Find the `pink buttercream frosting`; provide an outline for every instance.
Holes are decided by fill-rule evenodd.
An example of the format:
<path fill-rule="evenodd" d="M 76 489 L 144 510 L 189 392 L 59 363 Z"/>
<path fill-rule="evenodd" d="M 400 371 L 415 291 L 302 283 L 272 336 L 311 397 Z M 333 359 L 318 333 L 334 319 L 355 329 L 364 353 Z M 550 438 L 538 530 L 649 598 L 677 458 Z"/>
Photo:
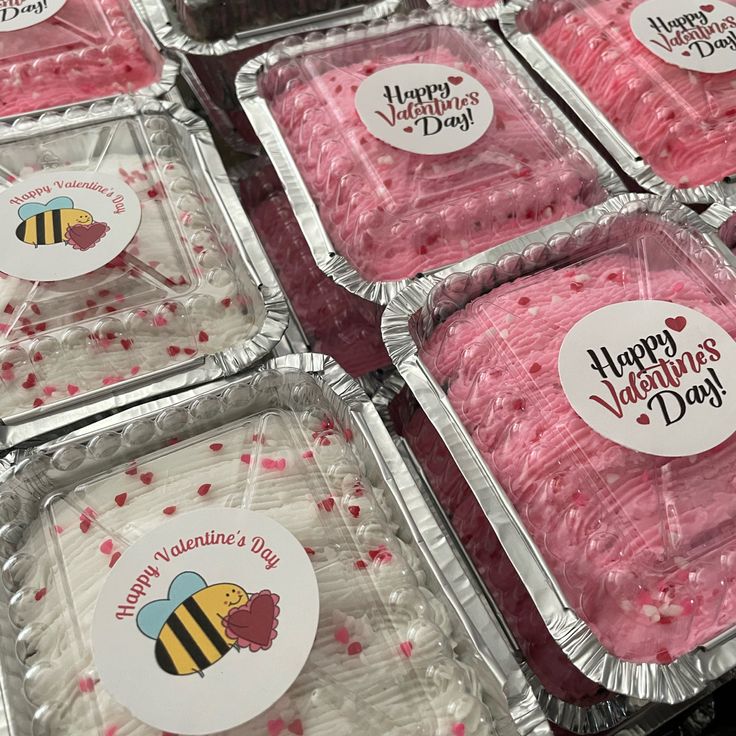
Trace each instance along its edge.
<path fill-rule="evenodd" d="M 695 72 L 663 61 L 637 40 L 630 27 L 631 12 L 645 0 L 538 0 L 519 16 L 520 29 L 534 35 L 659 176 L 669 183 L 684 188 L 717 182 L 736 171 L 736 71 L 717 74 Z"/>
<path fill-rule="evenodd" d="M 421 350 L 421 358 L 445 389 L 449 399 L 499 483 L 514 505 L 576 612 L 588 623 L 607 649 L 624 660 L 666 663 L 704 643 L 736 622 L 736 542 L 732 533 L 736 511 L 736 438 L 702 454 L 683 458 L 668 458 L 638 453 L 600 436 L 575 413 L 560 385 L 557 363 L 560 346 L 569 329 L 585 315 L 605 305 L 639 299 L 663 300 L 697 309 L 736 335 L 736 315 L 720 299 L 657 218 L 621 214 L 609 229 L 599 225 L 591 239 L 602 253 L 557 270 L 547 270 L 501 285 L 466 306 L 436 328 Z"/>
<path fill-rule="evenodd" d="M 365 42 L 311 53 L 277 65 L 261 78 L 262 90 L 298 167 L 307 184 L 336 251 L 343 255 L 367 281 L 398 280 L 453 263 L 526 232 L 580 211 L 605 199 L 594 165 L 559 132 L 549 114 L 528 94 L 516 71 L 485 41 L 465 30 L 434 26 L 419 27 Z M 486 133 L 472 145 L 451 154 L 421 155 L 398 149 L 370 135 L 356 112 L 354 98 L 360 82 L 376 72 L 395 65 L 420 62 L 447 65 L 472 75 L 489 90 L 494 106 L 494 117 Z"/>
<path fill-rule="evenodd" d="M 129 5 L 119 0 L 68 0 L 59 12 L 38 24 L 22 29 L 0 33 L 0 116 L 9 116 L 136 91 L 151 85 L 161 76 L 162 59 Z"/>

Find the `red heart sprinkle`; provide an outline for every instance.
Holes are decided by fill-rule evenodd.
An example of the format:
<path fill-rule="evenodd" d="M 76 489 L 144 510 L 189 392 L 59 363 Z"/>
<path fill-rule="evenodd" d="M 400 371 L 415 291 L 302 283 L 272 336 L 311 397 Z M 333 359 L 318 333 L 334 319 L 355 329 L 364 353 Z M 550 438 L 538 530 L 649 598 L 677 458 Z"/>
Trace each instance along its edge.
<path fill-rule="evenodd" d="M 201 330 L 198 335 L 198 341 L 203 343 L 208 341 L 209 337 L 207 332 L 203 330 Z"/>
<path fill-rule="evenodd" d="M 367 568 L 367 564 L 364 560 L 359 560 L 354 563 L 354 567 L 359 570 L 363 570 Z"/>
<path fill-rule="evenodd" d="M 133 466 L 124 471 L 126 475 L 132 476 L 137 474 L 137 467 Z"/>
<path fill-rule="evenodd" d="M 190 356 L 191 356 L 197 353 L 196 349 L 188 347 L 184 348 L 184 353 Z"/>
<path fill-rule="evenodd" d="M 83 533 L 87 533 L 91 525 L 91 523 L 89 519 L 82 519 L 80 523 L 80 528 L 82 532 Z"/>
<path fill-rule="evenodd" d="M 638 424 L 643 425 L 649 425 L 650 423 L 650 419 L 648 415 L 646 414 L 641 414 L 636 420 Z"/>
<path fill-rule="evenodd" d="M 360 514 L 360 507 L 356 505 L 353 505 L 348 507 L 348 509 L 351 514 L 354 518 L 358 518 Z"/>
<path fill-rule="evenodd" d="M 209 492 L 211 488 L 211 484 L 207 483 L 202 485 L 198 488 L 198 492 L 197 490 L 199 496 L 205 496 Z"/>
<path fill-rule="evenodd" d="M 216 452 L 220 451 L 223 447 L 223 443 L 213 443 L 209 446 L 212 451 Z"/>
<path fill-rule="evenodd" d="M 292 733 L 298 736 L 303 736 L 304 731 L 302 723 L 300 719 L 296 719 L 288 726 L 288 730 Z"/>
<path fill-rule="evenodd" d="M 14 368 L 14 364 L 13 363 L 9 361 L 4 361 L 0 367 L 3 371 L 8 371 L 13 369 Z"/>
<path fill-rule="evenodd" d="M 167 349 L 167 353 L 172 357 L 174 357 L 179 354 L 181 350 L 178 346 L 170 345 Z"/>
<path fill-rule="evenodd" d="M 26 379 L 22 384 L 23 388 L 27 389 L 31 389 L 36 385 L 37 381 L 35 374 L 29 373 Z"/>
<path fill-rule="evenodd" d="M 407 658 L 411 657 L 413 649 L 413 644 L 409 641 L 405 641 L 400 644 L 400 650 L 403 655 Z"/>
<path fill-rule="evenodd" d="M 174 514 L 176 510 L 176 506 L 169 506 L 163 509 L 163 513 L 167 515 L 172 515 Z"/>
<path fill-rule="evenodd" d="M 121 493 L 116 496 L 114 500 L 118 507 L 122 507 L 125 503 L 127 499 L 127 493 Z"/>
<path fill-rule="evenodd" d="M 304 547 L 306 553 L 310 556 L 314 556 L 316 553 L 314 549 L 310 547 Z"/>
<path fill-rule="evenodd" d="M 529 371 L 530 374 L 534 374 L 538 373 L 541 369 L 541 365 L 539 363 L 535 362 L 530 366 Z"/>
<path fill-rule="evenodd" d="M 44 401 L 40 398 L 35 398 L 32 404 L 33 408 L 37 408 L 43 405 Z"/>
<path fill-rule="evenodd" d="M 110 554 L 113 549 L 113 542 L 110 538 L 101 543 L 99 549 L 104 554 Z"/>
<path fill-rule="evenodd" d="M 151 472 L 141 473 L 140 478 L 141 482 L 145 485 L 150 485 L 153 479 L 153 473 Z"/>
<path fill-rule="evenodd" d="M 122 348 L 127 351 L 128 350 L 132 347 L 132 342 L 130 339 L 124 338 L 120 340 Z"/>
<path fill-rule="evenodd" d="M 330 512 L 334 509 L 335 501 L 333 497 L 329 497 L 317 503 L 319 508 L 325 511 Z"/>
<path fill-rule="evenodd" d="M 700 8 L 703 12 L 709 13 L 713 11 L 714 9 L 714 5 L 710 4 L 705 4 L 707 5 L 701 5 Z"/>
<path fill-rule="evenodd" d="M 285 727 L 285 722 L 281 719 L 268 721 L 267 728 L 268 728 L 269 736 L 277 736 L 283 731 Z"/>
<path fill-rule="evenodd" d="M 456 86 L 462 83 L 463 79 L 463 77 L 459 76 L 448 76 L 448 81 L 452 84 Z"/>
<path fill-rule="evenodd" d="M 112 568 L 116 563 L 121 556 L 121 552 L 117 551 L 111 556 L 109 563 L 109 568 Z"/>
<path fill-rule="evenodd" d="M 240 456 L 241 463 L 242 462 L 246 464 L 250 464 L 251 460 L 251 456 L 249 453 L 245 453 Z"/>
<path fill-rule="evenodd" d="M 460 723 L 456 723 L 452 728 L 452 736 L 465 736 L 466 730 L 464 724 Z"/>
<path fill-rule="evenodd" d="M 682 316 L 674 318 L 667 318 L 665 321 L 666 326 L 671 329 L 677 332 L 681 332 L 685 327 L 687 323 L 687 319 Z"/>
<path fill-rule="evenodd" d="M 43 356 L 40 352 L 36 351 L 33 356 L 33 361 L 35 362 L 39 362 L 43 360 Z"/>
<path fill-rule="evenodd" d="M 231 298 L 227 297 L 226 297 L 221 300 L 221 304 L 226 308 L 230 306 L 232 302 Z"/>
<path fill-rule="evenodd" d="M 47 592 L 47 588 L 43 587 L 37 591 L 36 592 L 34 596 L 35 600 L 38 601 L 42 600 L 45 596 Z"/>
<path fill-rule="evenodd" d="M 362 645 L 358 642 L 353 642 L 348 646 L 347 651 L 348 655 L 353 656 L 360 654 L 363 650 Z"/>

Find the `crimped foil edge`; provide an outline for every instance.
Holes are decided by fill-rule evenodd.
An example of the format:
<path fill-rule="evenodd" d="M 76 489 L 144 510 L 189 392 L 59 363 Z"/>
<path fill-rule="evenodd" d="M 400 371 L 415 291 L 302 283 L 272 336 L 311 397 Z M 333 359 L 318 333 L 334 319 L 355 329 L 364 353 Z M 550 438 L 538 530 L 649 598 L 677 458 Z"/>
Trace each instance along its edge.
<path fill-rule="evenodd" d="M 36 133 L 57 132 L 86 121 L 99 122 L 157 112 L 168 114 L 189 132 L 197 159 L 217 201 L 230 230 L 239 255 L 249 276 L 261 294 L 264 305 L 264 319 L 257 333 L 243 343 L 211 355 L 203 356 L 149 373 L 140 378 L 87 392 L 78 398 L 71 397 L 58 402 L 45 410 L 33 409 L 3 418 L 0 424 L 0 450 L 89 418 L 90 413 L 99 413 L 148 399 L 156 395 L 211 381 L 243 370 L 265 357 L 279 342 L 288 325 L 288 305 L 265 252 L 230 183 L 206 123 L 193 113 L 177 103 L 136 96 L 124 96 L 98 102 L 89 107 L 76 106 L 45 114 L 37 118 L 23 117 L 0 125 L 0 143 L 12 142 Z"/>
<path fill-rule="evenodd" d="M 723 225 L 732 217 L 736 214 L 736 203 L 730 207 L 720 203 L 715 203 L 702 213 L 700 216 L 706 223 L 718 230 Z"/>
<path fill-rule="evenodd" d="M 521 88 L 552 120 L 556 128 L 572 146 L 588 157 L 598 171 L 598 183 L 610 196 L 626 191 L 619 177 L 592 145 L 582 136 L 557 107 L 547 100 L 538 85 L 493 31 L 484 25 L 470 22 L 464 10 L 455 7 L 432 11 L 415 11 L 408 15 L 398 15 L 364 26 L 351 26 L 329 34 L 312 34 L 305 39 L 290 38 L 288 47 L 273 48 L 246 63 L 236 77 L 236 92 L 242 106 L 278 174 L 317 265 L 329 277 L 352 293 L 384 306 L 417 277 L 393 281 L 367 281 L 349 261 L 336 251 L 322 223 L 315 203 L 264 98 L 260 94 L 258 88 L 258 74 L 284 58 L 293 58 L 304 51 L 337 46 L 356 40 L 378 37 L 401 30 L 426 25 L 443 25 L 468 29 L 489 45 L 513 71 Z"/>
<path fill-rule="evenodd" d="M 493 6 L 484 8 L 465 7 L 452 4 L 451 0 L 427 0 L 428 5 L 433 8 L 455 7 L 466 13 L 468 17 L 475 21 L 484 22 L 498 19 L 504 0 L 497 0 Z"/>
<path fill-rule="evenodd" d="M 572 109 L 585 126 L 612 156 L 620 167 L 644 189 L 664 197 L 671 197 L 687 204 L 706 204 L 715 202 L 736 203 L 736 172 L 728 178 L 734 178 L 734 184 L 722 181 L 690 188 L 679 188 L 660 177 L 610 121 L 588 97 L 582 89 L 533 35 L 520 32 L 516 21 L 519 13 L 533 5 L 537 0 L 510 0 L 501 10 L 498 18 L 501 30 L 508 41 L 530 65 Z"/>
<path fill-rule="evenodd" d="M 495 691 L 485 694 L 506 700 L 500 707 L 517 712 L 519 722 L 505 714 L 498 730 L 499 736 L 551 736 L 551 731 L 536 703 L 520 686 L 526 683 L 520 670 L 502 658 L 503 648 L 492 649 L 487 647 L 464 611 L 464 602 L 457 599 L 447 577 L 465 574 L 448 546 L 439 560 L 429 553 L 429 545 L 422 530 L 432 523 L 433 517 L 374 407 L 357 382 L 344 372 L 334 360 L 324 355 L 308 353 L 277 358 L 242 376 L 225 378 L 213 383 L 130 408 L 20 454 L 19 462 L 0 476 L 0 493 L 4 482 L 13 481 L 16 474 L 30 471 L 38 502 L 45 493 L 44 473 L 50 471 L 49 458 L 57 458 L 64 465 L 65 455 L 70 458 L 70 476 L 65 485 L 74 482 L 76 469 L 81 468 L 86 475 L 103 471 L 105 462 L 118 464 L 125 461 L 125 454 L 114 448 L 109 460 L 96 454 L 96 442 L 110 437 L 121 428 L 143 422 L 149 423 L 158 440 L 150 445 L 157 450 L 171 430 L 166 429 L 165 415 L 204 404 L 210 398 L 226 402 L 227 393 L 249 385 L 258 373 L 274 370 L 281 373 L 297 371 L 314 375 L 324 387 L 324 394 L 331 402 L 333 396 L 343 404 L 353 426 L 360 431 L 405 526 L 415 543 L 421 559 L 441 590 L 460 630 L 467 636 L 482 661 L 488 677 L 492 679 Z M 28 523 L 35 511 L 28 509 L 18 524 Z M 15 546 L 6 535 L 0 542 L 4 548 Z M 25 732 L 11 728 L 11 736 L 26 736 Z M 211 429 L 211 420 L 204 418 L 203 430 Z M 4 671 L 0 667 L 0 686 L 5 686 Z M 0 606 L 5 591 L 0 585 Z M 138 451 L 146 451 L 144 444 Z"/>
<path fill-rule="evenodd" d="M 367 22 L 389 15 L 398 9 L 403 0 L 378 0 L 372 3 L 363 3 L 347 9 L 317 14 L 285 23 L 277 24 L 250 31 L 237 33 L 229 38 L 208 42 L 195 40 L 185 32 L 177 16 L 173 3 L 166 0 L 131 0 L 142 15 L 148 19 L 150 29 L 162 48 L 206 56 L 222 56 L 236 51 L 240 51 L 277 40 L 293 34 L 324 30 L 336 25 L 360 22 Z"/>
<path fill-rule="evenodd" d="M 706 687 L 736 665 L 736 626 L 718 637 L 667 665 L 623 661 L 605 650 L 590 628 L 570 607 L 551 572 L 503 489 L 486 465 L 440 386 L 420 360 L 412 329 L 429 334 L 433 317 L 426 304 L 441 297 L 444 281 L 453 273 L 465 274 L 464 294 L 467 302 L 488 291 L 482 283 L 494 266 L 502 280 L 533 271 L 542 251 L 548 255 L 550 238 L 561 233 L 570 233 L 579 226 L 595 223 L 603 216 L 636 211 L 662 215 L 702 233 L 707 249 L 721 257 L 731 271 L 736 271 L 736 259 L 694 212 L 675 202 L 647 195 L 623 195 L 481 255 L 467 260 L 441 275 L 430 276 L 408 287 L 389 304 L 384 314 L 382 328 L 384 340 L 392 360 L 447 445 L 515 567 L 524 571 L 523 579 L 551 634 L 571 660 L 584 675 L 608 689 L 637 699 L 669 704 L 680 703 L 701 693 Z M 445 307 L 440 314 L 444 318 L 450 316 Z"/>

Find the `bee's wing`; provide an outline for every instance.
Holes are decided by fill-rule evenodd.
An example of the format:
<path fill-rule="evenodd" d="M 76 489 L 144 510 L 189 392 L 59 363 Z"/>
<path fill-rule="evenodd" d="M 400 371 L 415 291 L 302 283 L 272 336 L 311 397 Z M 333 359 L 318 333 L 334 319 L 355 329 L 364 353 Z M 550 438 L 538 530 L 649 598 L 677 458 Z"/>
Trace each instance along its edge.
<path fill-rule="evenodd" d="M 182 572 L 170 584 L 167 598 L 154 601 L 143 607 L 139 612 L 136 618 L 138 629 L 148 638 L 157 639 L 164 625 L 173 611 L 185 600 L 195 593 L 207 587 L 205 580 L 195 572 Z"/>
<path fill-rule="evenodd" d="M 74 204 L 71 198 L 63 196 L 54 198 L 46 203 L 28 203 L 21 206 L 18 211 L 18 215 L 22 220 L 26 220 L 34 216 L 50 210 L 59 209 L 73 208 Z"/>

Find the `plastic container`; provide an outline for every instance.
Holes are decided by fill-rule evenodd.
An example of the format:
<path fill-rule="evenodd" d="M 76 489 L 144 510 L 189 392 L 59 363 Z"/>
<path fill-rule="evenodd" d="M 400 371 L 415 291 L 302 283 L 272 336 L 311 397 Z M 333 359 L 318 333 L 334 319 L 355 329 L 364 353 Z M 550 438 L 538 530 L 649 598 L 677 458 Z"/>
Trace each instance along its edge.
<path fill-rule="evenodd" d="M 503 4 L 503 0 L 427 0 L 428 5 L 433 8 L 437 9 L 445 7 L 455 7 L 464 10 L 471 18 L 480 21 L 496 20 Z"/>
<path fill-rule="evenodd" d="M 717 229 L 719 237 L 727 246 L 733 250 L 736 246 L 736 208 L 720 204 L 714 204 L 701 214 L 702 219 L 709 224 Z"/>
<path fill-rule="evenodd" d="M 668 16 L 667 2 L 652 6 L 653 22 L 672 23 L 660 39 L 659 32 L 646 25 L 644 37 L 651 39 L 652 48 L 663 50 L 673 43 L 666 61 L 637 39 L 630 21 L 641 5 L 653 0 L 633 0 L 624 4 L 615 0 L 514 0 L 502 11 L 501 26 L 504 33 L 525 59 L 552 85 L 623 168 L 645 189 L 692 203 L 707 203 L 727 200 L 736 194 L 731 178 L 736 170 L 734 71 L 716 73 L 696 71 L 690 61 L 702 55 L 683 46 L 694 38 L 706 38 L 711 27 L 710 14 L 720 24 L 730 5 L 736 8 L 733 0 L 720 0 L 715 4 L 693 5 L 693 24 L 685 20 L 681 31 L 676 24 L 677 18 Z M 723 44 L 720 31 L 710 38 Z M 721 29 L 727 37 L 728 23 Z M 719 49 L 713 58 L 727 52 Z"/>
<path fill-rule="evenodd" d="M 288 733 L 383 736 L 412 732 L 550 736 L 519 671 L 477 643 L 448 578 L 461 585 L 459 562 L 445 551 L 441 565 L 429 552 L 423 528 L 432 533 L 432 518 L 369 401 L 342 371 L 321 356 L 307 355 L 276 360 L 260 372 L 133 409 L 42 447 L 27 455 L 0 487 L 0 495 L 17 509 L 4 519 L 19 533 L 14 542 L 3 543 L 3 581 L 13 595 L 5 613 L 15 628 L 4 627 L 5 637 L 14 639 L 18 659 L 2 658 L 4 682 L 18 678 L 29 702 L 22 708 L 19 688 L 7 692 L 12 736 L 40 731 L 81 736 L 123 732 L 144 736 L 161 733 L 136 721 L 106 693 L 95 671 L 90 646 L 90 621 L 97 594 L 119 554 L 137 538 L 186 513 L 224 507 L 261 512 L 286 528 L 301 543 L 315 570 L 320 602 L 318 633 L 304 669 L 283 697 L 256 719 L 227 731 L 232 734 Z"/>
<path fill-rule="evenodd" d="M 523 579 L 551 634 L 583 674 L 613 691 L 658 702 L 682 702 L 731 667 L 736 600 L 728 593 L 734 545 L 729 466 L 736 445 L 729 420 L 719 427 L 719 415 L 687 420 L 681 427 L 687 441 L 676 447 L 671 443 L 676 412 L 669 406 L 666 415 L 653 391 L 666 385 L 668 403 L 680 384 L 694 390 L 696 373 L 680 373 L 675 383 L 643 369 L 600 384 L 612 387 L 608 411 L 603 405 L 608 394 L 589 391 L 588 372 L 595 376 L 597 342 L 589 364 L 563 369 L 578 337 L 582 319 L 610 305 L 635 307 L 638 317 L 627 320 L 618 312 L 621 330 L 646 330 L 658 308 L 677 312 L 667 335 L 683 332 L 681 345 L 703 319 L 728 355 L 736 322 L 731 305 L 736 281 L 733 257 L 696 215 L 673 203 L 629 194 L 508 246 L 495 256 L 470 261 L 430 293 L 431 282 L 411 287 L 387 308 L 383 330 L 390 354 L 449 447 L 516 569 L 524 571 Z M 646 395 L 647 405 L 620 393 L 621 423 L 605 425 L 586 411 L 590 403 L 606 418 L 615 410 L 614 394 L 622 378 Z M 576 385 L 587 394 L 582 403 L 575 397 Z M 673 337 L 672 363 L 681 358 Z M 639 380 L 655 376 L 648 390 Z M 668 444 L 646 444 L 666 437 Z M 600 335 L 611 334 L 601 321 Z"/>
<path fill-rule="evenodd" d="M 173 86 L 176 76 L 176 64 L 163 57 L 157 44 L 130 4 L 121 0 L 67 0 L 55 14 L 41 12 L 39 21 L 29 27 L 10 29 L 18 22 L 16 16 L 0 23 L 0 117 L 15 116 L 65 105 L 78 104 L 129 92 L 162 94 Z M 6 13 L 10 14 L 20 3 L 8 3 Z M 45 8 L 60 4 L 51 0 L 43 3 Z"/>
<path fill-rule="evenodd" d="M 99 411 L 241 370 L 268 353 L 280 338 L 287 324 L 287 309 L 276 280 L 226 176 L 204 122 L 172 103 L 140 98 L 125 98 L 21 121 L 0 130 L 0 156 L 5 184 L 20 185 L 38 172 L 99 173 L 131 189 L 141 213 L 139 229 L 119 255 L 91 272 L 59 281 L 36 281 L 7 275 L 0 282 L 0 358 L 2 445 L 7 446 Z M 61 243 L 37 246 L 56 253 L 71 246 Z"/>
<path fill-rule="evenodd" d="M 379 306 L 351 294 L 328 278 L 317 266 L 306 243 L 275 171 L 267 159 L 261 159 L 252 165 L 242 168 L 240 174 L 240 191 L 242 201 L 309 343 L 313 350 L 332 356 L 350 375 L 357 376 L 391 365 L 381 336 L 380 325 L 382 311 Z"/>
<path fill-rule="evenodd" d="M 436 270 L 604 200 L 609 191 L 621 186 L 617 178 L 558 112 L 548 108 L 520 65 L 486 26 L 468 25 L 468 17 L 458 9 L 393 17 L 367 28 L 358 26 L 300 40 L 290 39 L 245 65 L 238 78 L 238 95 L 281 178 L 318 265 L 341 285 L 364 298 L 383 304 L 415 275 Z M 461 135 L 480 135 L 476 141 L 455 152 L 436 154 L 415 153 L 401 146 L 425 145 L 435 133 L 423 135 L 420 118 L 399 130 L 400 114 L 418 115 L 435 120 L 426 104 L 409 109 L 406 97 L 398 106 L 392 134 L 406 136 L 394 146 L 370 133 L 356 109 L 356 92 L 363 82 L 402 64 L 436 64 L 446 70 L 435 74 L 450 107 L 439 117 L 448 140 L 450 125 L 465 126 L 454 113 L 475 84 L 478 92 L 477 129 L 469 125 Z M 483 117 L 489 110 L 486 94 L 493 108 L 490 123 Z M 390 105 L 383 113 L 390 120 Z"/>

